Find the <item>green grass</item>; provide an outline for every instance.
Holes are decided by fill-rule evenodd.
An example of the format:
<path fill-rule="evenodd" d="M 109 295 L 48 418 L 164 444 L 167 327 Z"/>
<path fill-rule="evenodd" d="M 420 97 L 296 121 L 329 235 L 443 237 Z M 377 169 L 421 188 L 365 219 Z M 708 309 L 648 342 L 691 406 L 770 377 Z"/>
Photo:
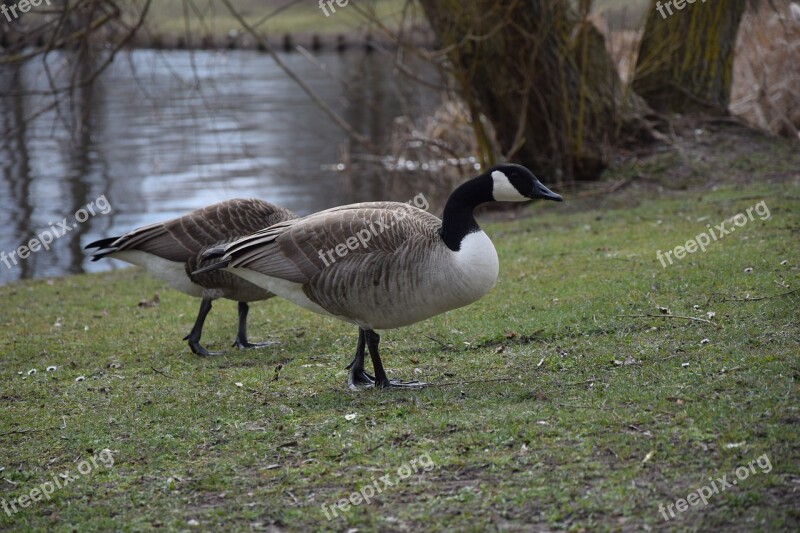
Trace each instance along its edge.
<path fill-rule="evenodd" d="M 362 29 L 369 24 L 360 12 L 367 11 L 389 27 L 395 28 L 403 19 L 406 0 L 388 0 L 358 1 L 358 8 L 348 4 L 342 7 L 333 2 L 333 10 L 327 7 L 328 17 L 319 7 L 318 2 L 302 1 L 282 10 L 288 1 L 232 0 L 232 4 L 249 25 L 256 25 L 269 15 L 279 11 L 256 28 L 260 32 L 266 34 L 301 33 L 339 33 Z M 148 27 L 162 33 L 177 35 L 185 34 L 188 22 L 189 31 L 196 36 L 209 35 L 226 35 L 230 29 L 241 30 L 241 26 L 222 2 L 191 2 L 187 18 L 184 8 L 184 0 L 161 0 L 152 3 L 148 17 Z M 421 15 L 417 12 L 417 21 Z"/>
<path fill-rule="evenodd" d="M 377 530 L 573 530 L 662 528 L 796 530 L 800 522 L 797 500 L 800 466 L 798 394 L 799 293 L 786 294 L 800 282 L 799 209 L 800 183 L 723 186 L 713 191 L 684 192 L 618 209 L 570 208 L 570 204 L 537 204 L 530 219 L 483 224 L 501 255 L 501 276 L 496 289 L 476 304 L 407 328 L 383 333 L 383 360 L 391 377 L 426 380 L 436 385 L 419 391 L 347 391 L 345 366 L 355 349 L 355 328 L 275 300 L 251 306 L 251 338 L 280 341 L 277 347 L 237 353 L 228 348 L 236 325 L 235 302 L 216 302 L 202 340 L 211 349 L 229 349 L 225 356 L 198 358 L 181 339 L 191 328 L 198 302 L 165 287 L 138 270 L 32 281 L 1 287 L 0 462 L 0 498 L 14 499 L 108 448 L 113 452 L 113 467 L 100 467 L 10 517 L 0 510 L 0 528 L 96 531 L 189 528 L 196 520 L 200 529 Z M 771 219 L 752 221 L 701 251 L 662 269 L 655 252 L 672 248 L 762 200 L 770 207 Z M 767 453 L 772 470 L 757 472 L 666 524 L 658 510 L 706 484 Z M 321 510 L 386 474 L 397 479 L 397 469 L 428 453 L 436 468 L 414 474 L 330 522 Z M 660 314 L 659 306 L 676 315 L 703 318 L 714 311 L 713 324 L 675 318 L 634 318 L 620 315 Z M 136 305 L 157 293 L 161 302 L 152 308 Z"/>

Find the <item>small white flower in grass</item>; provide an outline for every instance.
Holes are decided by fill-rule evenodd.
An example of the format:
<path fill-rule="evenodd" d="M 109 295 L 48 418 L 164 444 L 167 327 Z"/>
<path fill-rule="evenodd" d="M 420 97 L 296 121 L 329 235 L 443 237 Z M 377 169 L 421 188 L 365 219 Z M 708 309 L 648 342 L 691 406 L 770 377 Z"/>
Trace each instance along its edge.
<path fill-rule="evenodd" d="M 352 414 L 347 414 L 345 415 L 345 419 L 349 421 L 354 420 L 357 416 L 357 414 L 355 413 L 350 413 Z"/>
<path fill-rule="evenodd" d="M 695 310 L 699 310 L 700 308 L 700 306 L 696 304 L 694 306 L 693 304 L 693 309 Z"/>
<path fill-rule="evenodd" d="M 716 313 L 712 311 L 710 311 L 706 313 L 708 319 L 711 319 L 715 317 L 716 315 Z"/>
<path fill-rule="evenodd" d="M 30 376 L 35 375 L 37 373 L 37 369 L 33 368 L 29 370 L 27 374 Z"/>
<path fill-rule="evenodd" d="M 55 372 L 57 369 L 57 367 L 55 366 L 48 366 L 46 370 L 48 372 Z"/>
<path fill-rule="evenodd" d="M 81 382 L 85 380 L 85 376 L 79 376 L 75 378 L 75 382 Z"/>
<path fill-rule="evenodd" d="M 241 382 L 236 382 L 235 385 L 240 388 L 243 387 L 243 383 Z"/>
<path fill-rule="evenodd" d="M 680 365 L 684 368 L 688 367 L 690 364 L 689 362 L 685 362 Z"/>
<path fill-rule="evenodd" d="M 187 521 L 187 525 L 191 527 L 195 527 L 200 525 L 200 522 L 195 519 L 191 519 Z"/>
<path fill-rule="evenodd" d="M 707 338 L 701 339 L 700 344 L 703 345 L 707 344 L 711 341 Z"/>

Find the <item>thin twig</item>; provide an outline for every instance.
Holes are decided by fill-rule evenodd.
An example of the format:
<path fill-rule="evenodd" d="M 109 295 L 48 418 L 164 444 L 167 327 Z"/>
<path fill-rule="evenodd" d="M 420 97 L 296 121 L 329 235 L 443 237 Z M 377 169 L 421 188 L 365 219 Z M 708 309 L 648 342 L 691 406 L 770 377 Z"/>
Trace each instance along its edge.
<path fill-rule="evenodd" d="M 567 404 L 563 404 L 559 403 L 561 404 L 557 404 L 559 407 L 572 408 L 596 409 L 597 410 L 614 410 L 614 408 L 608 407 L 589 405 L 583 406 L 585 405 Z"/>
<path fill-rule="evenodd" d="M 151 369 L 155 372 L 161 375 L 170 379 L 176 379 L 175 377 L 171 376 L 160 370 L 152 366 L 151 365 Z"/>
<path fill-rule="evenodd" d="M 642 318 L 659 318 L 682 319 L 686 320 L 697 321 L 707 323 L 719 328 L 722 326 L 709 320 L 695 317 L 675 315 L 665 315 L 643 314 L 640 315 L 614 315 L 617 317 Z"/>
<path fill-rule="evenodd" d="M 431 384 L 426 384 L 425 388 L 432 387 L 439 387 L 470 384 L 475 383 L 502 382 L 506 382 L 513 381 L 517 378 L 507 377 L 500 378 L 496 378 L 484 379 L 472 380 L 457 382 L 450 382 Z"/>
<path fill-rule="evenodd" d="M 575 386 L 582 385 L 593 384 L 599 380 L 595 378 L 589 378 L 589 379 L 583 381 L 571 382 L 563 384 L 566 386 Z"/>
<path fill-rule="evenodd" d="M 23 429 L 21 430 L 14 430 L 2 433 L 0 433 L 0 437 L 17 434 L 21 434 L 41 432 L 47 431 L 44 429 Z"/>
<path fill-rule="evenodd" d="M 786 292 L 778 294 L 760 297 L 752 298 L 748 297 L 744 298 L 734 298 L 724 299 L 721 301 L 757 301 L 774 298 L 786 296 L 794 293 L 800 291 L 800 288 Z"/>
<path fill-rule="evenodd" d="M 450 344 L 444 342 L 431 335 L 425 335 L 427 338 L 439 344 L 441 347 L 446 348 L 451 348 L 454 347 Z"/>

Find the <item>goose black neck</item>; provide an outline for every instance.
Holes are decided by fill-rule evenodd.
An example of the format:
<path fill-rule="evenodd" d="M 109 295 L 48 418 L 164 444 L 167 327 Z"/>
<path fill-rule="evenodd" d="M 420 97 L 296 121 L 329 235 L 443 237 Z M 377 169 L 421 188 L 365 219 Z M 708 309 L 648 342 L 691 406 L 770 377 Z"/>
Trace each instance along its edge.
<path fill-rule="evenodd" d="M 474 217 L 474 209 L 479 205 L 492 200 L 492 182 L 482 176 L 473 179 L 463 184 L 454 190 L 449 197 L 444 209 L 440 234 L 441 238 L 450 250 L 455 251 L 460 250 L 462 240 L 468 234 L 480 231 L 480 227 Z"/>

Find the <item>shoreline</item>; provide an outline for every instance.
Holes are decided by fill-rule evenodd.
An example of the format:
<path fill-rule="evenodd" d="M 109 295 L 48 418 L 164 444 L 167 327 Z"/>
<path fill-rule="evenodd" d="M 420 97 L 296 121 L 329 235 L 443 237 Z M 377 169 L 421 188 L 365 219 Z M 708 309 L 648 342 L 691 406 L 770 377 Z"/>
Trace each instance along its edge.
<path fill-rule="evenodd" d="M 376 35 L 369 32 L 289 32 L 269 34 L 263 33 L 259 35 L 268 46 L 277 51 L 294 52 L 299 46 L 313 52 L 365 50 L 370 52 L 376 49 L 394 50 L 400 46 L 411 46 L 430 50 L 436 44 L 432 33 L 424 29 L 414 29 L 404 34 L 402 44 L 383 35 Z M 183 35 L 167 33 L 148 34 L 142 31 L 129 40 L 123 48 L 127 49 L 194 50 L 255 50 L 264 51 L 268 49 L 248 33 L 236 30 L 232 30 L 225 34 Z M 26 32 L 0 32 L 0 54 L 12 50 L 16 47 L 31 46 Z M 114 45 L 124 39 L 124 35 L 118 33 L 106 32 L 93 36 L 92 41 L 97 46 Z M 39 48 L 44 48 L 49 44 L 44 36 L 40 36 L 33 44 Z M 71 48 L 62 43 L 50 49 L 57 49 Z"/>

